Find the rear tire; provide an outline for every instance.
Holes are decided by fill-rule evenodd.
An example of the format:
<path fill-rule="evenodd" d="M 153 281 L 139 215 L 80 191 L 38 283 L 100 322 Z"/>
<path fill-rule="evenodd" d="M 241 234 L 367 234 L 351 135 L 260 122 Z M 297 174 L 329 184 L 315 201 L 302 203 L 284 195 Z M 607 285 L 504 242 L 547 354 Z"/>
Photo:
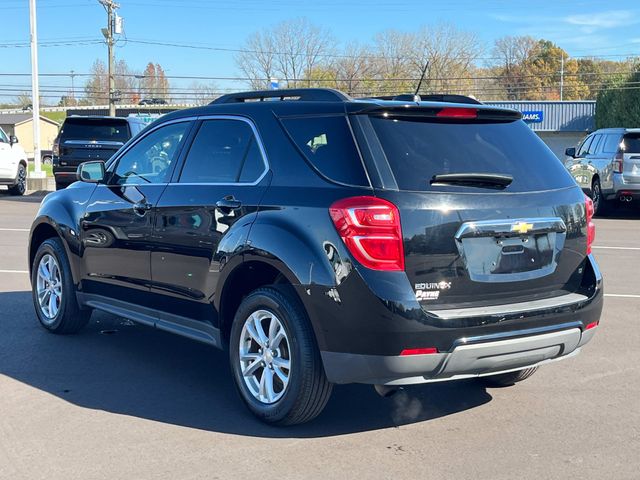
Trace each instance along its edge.
<path fill-rule="evenodd" d="M 511 386 L 528 378 L 534 374 L 537 371 L 538 367 L 533 367 L 525 369 L 496 375 L 480 377 L 480 380 L 486 385 L 490 387 L 504 387 Z"/>
<path fill-rule="evenodd" d="M 26 167 L 21 162 L 18 167 L 18 170 L 16 178 L 16 183 L 12 186 L 8 188 L 9 194 L 16 196 L 21 196 L 25 194 L 27 189 L 27 172 Z"/>
<path fill-rule="evenodd" d="M 70 334 L 78 332 L 87 324 L 91 315 L 91 310 L 81 309 L 77 301 L 76 292 L 68 259 L 62 241 L 58 238 L 49 238 L 41 244 L 36 253 L 32 268 L 32 294 L 34 306 L 40 324 L 50 332 L 58 334 Z"/>
<path fill-rule="evenodd" d="M 229 351 L 231 368 L 235 383 L 241 398 L 252 413 L 263 422 L 276 425 L 290 425 L 308 422 L 321 413 L 330 397 L 333 385 L 327 380 L 313 331 L 304 309 L 294 292 L 287 288 L 265 287 L 254 291 L 243 300 L 236 313 L 231 330 Z"/>

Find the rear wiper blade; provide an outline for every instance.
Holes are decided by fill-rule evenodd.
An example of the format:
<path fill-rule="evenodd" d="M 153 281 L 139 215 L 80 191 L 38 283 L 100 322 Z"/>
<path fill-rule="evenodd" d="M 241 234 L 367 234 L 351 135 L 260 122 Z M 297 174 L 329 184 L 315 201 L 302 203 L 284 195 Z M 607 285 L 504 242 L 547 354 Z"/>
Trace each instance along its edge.
<path fill-rule="evenodd" d="M 513 176 L 506 174 L 482 173 L 452 173 L 450 174 L 444 174 L 434 175 L 430 181 L 431 185 L 437 184 L 444 185 L 453 185 L 468 186 L 490 188 L 505 188 L 513 182 Z"/>

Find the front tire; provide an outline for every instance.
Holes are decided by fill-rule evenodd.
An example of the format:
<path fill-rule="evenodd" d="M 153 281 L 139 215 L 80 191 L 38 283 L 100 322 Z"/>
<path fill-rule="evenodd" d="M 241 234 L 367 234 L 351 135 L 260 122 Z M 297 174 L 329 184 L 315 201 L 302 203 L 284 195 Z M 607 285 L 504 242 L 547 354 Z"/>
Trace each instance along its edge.
<path fill-rule="evenodd" d="M 288 289 L 273 287 L 266 287 L 254 291 L 243 300 L 236 313 L 231 330 L 229 354 L 233 377 L 240 396 L 251 412 L 258 418 L 266 423 L 278 425 L 290 425 L 308 422 L 321 413 L 330 397 L 333 385 L 327 380 L 313 331 L 304 309 L 294 292 Z"/>
<path fill-rule="evenodd" d="M 18 171 L 16 177 L 16 183 L 8 189 L 10 194 L 16 196 L 21 196 L 25 194 L 27 189 L 27 171 L 25 166 L 21 162 L 18 167 Z"/>
<path fill-rule="evenodd" d="M 591 198 L 593 202 L 594 208 L 594 216 L 604 216 L 608 212 L 610 204 L 603 196 L 600 181 L 596 178 L 593 182 L 591 192 Z"/>
<path fill-rule="evenodd" d="M 41 244 L 36 253 L 32 268 L 32 297 L 37 316 L 41 325 L 50 332 L 58 334 L 69 334 L 78 332 L 87 324 L 92 311 L 80 309 L 76 297 L 76 292 L 67 256 L 62 241 L 58 238 L 49 238 Z"/>
<path fill-rule="evenodd" d="M 538 367 L 532 367 L 526 369 L 495 375 L 480 377 L 481 381 L 486 385 L 490 387 L 504 387 L 511 386 L 532 376 L 537 371 Z"/>

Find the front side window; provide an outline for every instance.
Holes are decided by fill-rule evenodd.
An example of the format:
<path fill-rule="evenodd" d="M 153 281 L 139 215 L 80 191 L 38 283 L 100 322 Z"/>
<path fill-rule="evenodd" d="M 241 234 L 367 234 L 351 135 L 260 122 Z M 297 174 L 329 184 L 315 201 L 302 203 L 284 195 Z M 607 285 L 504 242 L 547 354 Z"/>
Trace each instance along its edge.
<path fill-rule="evenodd" d="M 2 129 L 0 129 L 0 142 L 7 143 L 9 143 L 9 141 L 6 135 Z"/>
<path fill-rule="evenodd" d="M 251 126 L 244 121 L 236 120 L 217 119 L 203 121 L 197 133 L 186 157 L 179 181 L 181 183 L 251 183 L 259 179 L 265 168 L 261 152 Z"/>
<path fill-rule="evenodd" d="M 167 183 L 171 172 L 171 167 L 176 160 L 181 146 L 190 124 L 189 122 L 179 122 L 160 127 L 144 137 L 130 148 L 119 160 L 110 183 L 119 185 L 128 184 Z"/>
<path fill-rule="evenodd" d="M 577 158 L 585 155 L 588 154 L 588 150 L 591 143 L 592 143 L 593 137 L 594 136 L 589 136 L 582 144 L 579 149 L 577 154 Z"/>

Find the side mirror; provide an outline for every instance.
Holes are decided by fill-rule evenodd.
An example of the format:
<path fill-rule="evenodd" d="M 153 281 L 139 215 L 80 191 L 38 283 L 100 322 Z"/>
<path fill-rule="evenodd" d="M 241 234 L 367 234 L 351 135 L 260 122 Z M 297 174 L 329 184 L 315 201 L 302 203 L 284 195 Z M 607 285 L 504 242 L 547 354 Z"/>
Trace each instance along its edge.
<path fill-rule="evenodd" d="M 10 145 L 17 144 L 18 142 L 18 138 L 14 135 L 10 135 L 9 137 L 9 141 Z"/>
<path fill-rule="evenodd" d="M 77 169 L 76 176 L 79 181 L 90 183 L 99 183 L 103 181 L 105 177 L 105 165 L 103 161 L 91 161 L 80 164 Z"/>
<path fill-rule="evenodd" d="M 574 147 L 570 147 L 565 150 L 565 155 L 571 157 L 575 158 L 576 156 L 576 148 Z"/>

